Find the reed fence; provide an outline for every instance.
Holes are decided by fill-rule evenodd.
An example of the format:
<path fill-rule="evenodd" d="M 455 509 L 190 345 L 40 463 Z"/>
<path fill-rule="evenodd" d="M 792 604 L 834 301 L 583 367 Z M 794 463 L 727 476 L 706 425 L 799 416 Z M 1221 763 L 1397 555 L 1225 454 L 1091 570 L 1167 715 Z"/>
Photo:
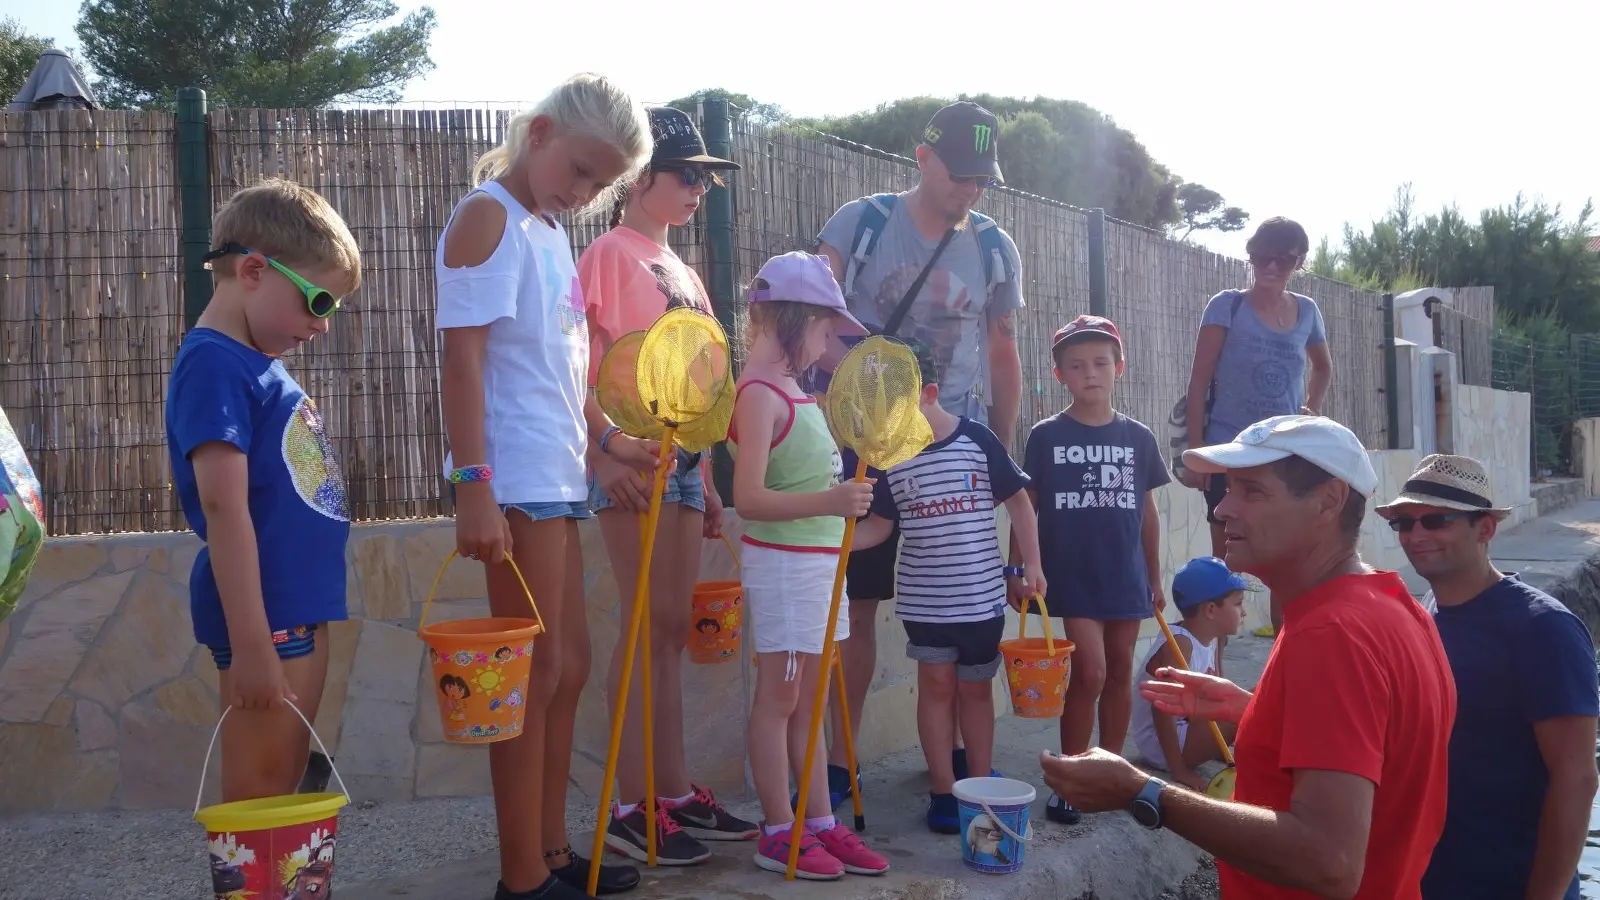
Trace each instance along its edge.
<path fill-rule="evenodd" d="M 0 320 L 0 400 L 41 477 L 51 534 L 186 528 L 170 484 L 163 420 L 167 375 L 184 329 L 180 208 L 174 116 L 156 112 L 52 111 L 0 115 Z M 366 283 L 346 304 L 330 333 L 286 363 L 320 405 L 346 473 L 353 516 L 361 521 L 447 514 L 451 508 L 440 475 L 444 452 L 433 309 L 433 253 L 452 208 L 469 189 L 471 165 L 504 131 L 508 113 L 497 110 L 225 110 L 208 115 L 209 183 L 216 203 L 261 177 L 282 174 L 323 193 L 347 220 L 362 249 Z M 825 136 L 734 118 L 732 150 L 744 169 L 732 176 L 734 275 L 742 285 L 771 254 L 813 247 L 822 225 L 841 204 L 866 194 L 910 188 L 916 175 L 909 161 Z M 1118 323 L 1128 344 L 1128 372 L 1119 389 L 1119 405 L 1165 437 L 1167 412 L 1186 386 L 1196 329 L 1207 298 L 1220 290 L 1247 284 L 1246 264 L 1121 222 L 1106 229 L 1107 314 Z M 1058 325 L 1091 308 L 1088 212 L 1014 191 L 994 190 L 980 204 L 1019 244 L 1026 306 L 1017 323 L 1024 369 L 1024 396 L 1017 446 L 1030 423 L 1061 408 L 1067 396 L 1050 374 L 1048 339 Z M 1327 409 L 1375 448 L 1386 446 L 1381 297 L 1308 275 L 1292 286 L 1318 300 L 1333 347 L 1335 375 Z M 705 275 L 712 247 L 704 212 L 674 236 L 674 249 Z M 579 252 L 604 226 L 592 221 L 570 227 Z"/>

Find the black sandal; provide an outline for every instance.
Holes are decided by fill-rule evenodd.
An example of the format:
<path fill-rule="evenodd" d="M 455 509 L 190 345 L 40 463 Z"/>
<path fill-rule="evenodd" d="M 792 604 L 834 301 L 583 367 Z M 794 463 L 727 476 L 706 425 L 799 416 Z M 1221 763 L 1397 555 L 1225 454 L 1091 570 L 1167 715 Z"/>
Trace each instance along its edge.
<path fill-rule="evenodd" d="M 570 846 L 542 854 L 546 860 L 564 855 L 569 857 L 569 861 L 565 866 L 551 869 L 552 874 L 561 881 L 580 890 L 587 891 L 591 863 L 574 852 Z M 601 864 L 597 890 L 599 895 L 624 893 L 637 887 L 642 879 L 638 870 L 631 866 L 613 866 Z"/>

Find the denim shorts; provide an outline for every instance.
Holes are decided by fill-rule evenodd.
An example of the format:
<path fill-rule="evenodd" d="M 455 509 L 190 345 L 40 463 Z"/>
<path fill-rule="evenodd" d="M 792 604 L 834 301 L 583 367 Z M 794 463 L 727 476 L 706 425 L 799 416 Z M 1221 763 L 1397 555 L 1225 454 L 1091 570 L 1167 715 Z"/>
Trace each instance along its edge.
<path fill-rule="evenodd" d="M 706 509 L 704 481 L 700 466 L 701 454 L 689 452 L 679 448 L 676 468 L 673 474 L 666 478 L 662 503 L 678 503 L 703 513 Z M 588 482 L 588 508 L 597 513 L 613 506 L 612 501 L 601 488 L 591 473 Z"/>
<path fill-rule="evenodd" d="M 554 501 L 498 504 L 503 514 L 515 508 L 534 522 L 562 518 L 570 518 L 576 520 L 583 520 L 592 517 L 586 502 Z M 456 503 L 456 484 L 448 484 L 452 504 Z"/>
<path fill-rule="evenodd" d="M 499 505 L 503 513 L 514 509 L 524 514 L 531 520 L 536 522 L 564 518 L 583 520 L 591 517 L 591 513 L 586 502 L 547 501 L 541 502 L 515 503 Z"/>

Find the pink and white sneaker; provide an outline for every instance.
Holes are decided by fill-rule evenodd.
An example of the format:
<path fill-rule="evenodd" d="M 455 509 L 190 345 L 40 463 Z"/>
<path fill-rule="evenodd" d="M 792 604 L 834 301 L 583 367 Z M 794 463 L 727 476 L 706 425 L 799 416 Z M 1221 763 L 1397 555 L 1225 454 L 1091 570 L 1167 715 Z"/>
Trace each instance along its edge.
<path fill-rule="evenodd" d="M 817 838 L 826 852 L 841 863 L 845 872 L 858 875 L 880 875 L 888 871 L 890 865 L 884 857 L 870 849 L 861 838 L 840 822 L 831 828 L 816 832 Z"/>
<path fill-rule="evenodd" d="M 754 860 L 759 868 L 786 875 L 791 845 L 791 836 L 797 828 L 801 836 L 800 851 L 796 867 L 796 877 L 807 880 L 830 881 L 840 879 L 846 870 L 846 866 L 826 850 L 815 834 L 801 823 L 797 822 L 790 829 L 771 834 L 762 833 Z"/>

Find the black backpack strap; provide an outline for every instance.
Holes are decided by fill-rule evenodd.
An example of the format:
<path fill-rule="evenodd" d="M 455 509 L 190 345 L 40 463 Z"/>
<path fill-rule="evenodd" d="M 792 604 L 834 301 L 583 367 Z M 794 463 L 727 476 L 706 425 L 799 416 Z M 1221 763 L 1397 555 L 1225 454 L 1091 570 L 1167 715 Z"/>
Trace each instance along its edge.
<path fill-rule="evenodd" d="M 884 325 L 881 333 L 891 336 L 897 336 L 897 332 L 907 315 L 912 304 L 931 273 L 932 269 L 957 232 L 954 227 L 946 232 L 930 258 Z"/>

